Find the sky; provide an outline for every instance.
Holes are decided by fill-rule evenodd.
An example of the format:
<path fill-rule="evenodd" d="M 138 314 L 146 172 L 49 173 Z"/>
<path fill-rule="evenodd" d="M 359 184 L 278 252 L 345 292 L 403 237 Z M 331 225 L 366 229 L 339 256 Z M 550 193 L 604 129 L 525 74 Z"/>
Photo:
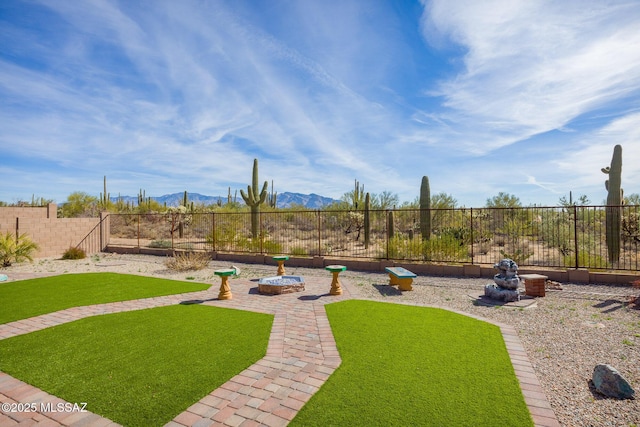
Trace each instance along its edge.
<path fill-rule="evenodd" d="M 0 200 L 9 203 L 41 197 L 62 203 L 77 190 L 98 197 L 106 175 L 109 194 L 136 196 L 142 188 L 149 197 L 185 191 L 215 196 L 245 188 L 251 181 L 253 159 L 258 158 L 260 182 L 273 181 L 275 192 L 313 193 L 337 199 L 354 188 L 355 179 L 370 193 L 396 193 L 401 202 L 416 200 L 423 175 L 429 177 L 431 194 L 446 193 L 456 199 L 459 206 L 480 207 L 501 191 L 517 196 L 524 205 L 557 206 L 561 197 L 585 195 L 596 205 L 607 199 L 602 168 L 609 165 L 615 144 L 623 146 L 622 186 L 626 194 L 640 193 L 640 4 L 635 0 L 483 0 L 386 1 L 370 0 L 121 0 L 10 1 L 0 1 Z"/>

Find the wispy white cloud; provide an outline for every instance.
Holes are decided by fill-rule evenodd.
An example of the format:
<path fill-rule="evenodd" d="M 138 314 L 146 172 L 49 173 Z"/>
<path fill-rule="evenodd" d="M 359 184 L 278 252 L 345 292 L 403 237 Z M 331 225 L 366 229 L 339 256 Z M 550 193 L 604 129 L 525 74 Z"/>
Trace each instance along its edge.
<path fill-rule="evenodd" d="M 513 143 L 543 132 L 564 127 L 583 114 L 606 107 L 640 92 L 640 50 L 635 48 L 640 42 L 640 34 L 637 30 L 640 6 L 636 1 L 592 2 L 586 3 L 578 1 L 557 2 L 503 1 L 476 2 L 435 0 L 426 3 L 422 21 L 424 37 L 442 46 L 444 37 L 464 49 L 459 73 L 453 78 L 442 80 L 437 94 L 445 98 L 444 105 L 451 110 L 444 116 L 468 133 L 485 131 L 486 135 L 469 144 L 471 149 L 482 152 Z"/>

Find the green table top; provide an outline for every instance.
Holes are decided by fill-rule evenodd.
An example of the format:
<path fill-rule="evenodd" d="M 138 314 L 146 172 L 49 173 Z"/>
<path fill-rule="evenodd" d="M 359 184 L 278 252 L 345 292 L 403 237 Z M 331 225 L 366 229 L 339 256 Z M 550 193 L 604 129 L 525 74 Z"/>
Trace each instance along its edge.
<path fill-rule="evenodd" d="M 228 276 L 233 275 L 237 272 L 236 271 L 235 269 L 223 269 L 219 270 L 215 270 L 214 273 L 215 275 L 222 276 Z"/>

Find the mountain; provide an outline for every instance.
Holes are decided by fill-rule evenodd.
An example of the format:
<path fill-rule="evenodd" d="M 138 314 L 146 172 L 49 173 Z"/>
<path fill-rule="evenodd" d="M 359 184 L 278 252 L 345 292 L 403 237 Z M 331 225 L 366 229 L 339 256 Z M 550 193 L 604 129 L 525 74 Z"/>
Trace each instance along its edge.
<path fill-rule="evenodd" d="M 285 192 L 277 194 L 277 208 L 291 207 L 293 205 L 303 206 L 312 209 L 318 209 L 338 201 L 334 199 L 314 194 L 305 195 L 307 194 Z M 188 200 L 196 205 L 201 204 L 208 205 L 217 204 L 219 199 L 222 204 L 226 204 L 227 200 L 227 196 L 210 196 L 197 193 L 188 193 Z M 171 206 L 177 206 L 181 204 L 184 196 L 184 192 L 180 192 L 151 198 L 162 205 Z M 124 203 L 128 202 L 135 206 L 138 202 L 138 198 L 131 196 L 120 196 Z M 240 203 L 244 204 L 243 200 L 239 194 L 236 200 Z M 110 197 L 113 202 L 117 201 L 118 197 Z"/>
<path fill-rule="evenodd" d="M 291 207 L 289 206 L 296 205 L 303 206 L 307 208 L 318 209 L 339 201 L 334 199 L 318 195 L 313 193 L 308 195 L 297 193 L 292 193 L 286 192 L 281 194 L 277 194 L 277 202 L 276 204 L 278 208 Z"/>

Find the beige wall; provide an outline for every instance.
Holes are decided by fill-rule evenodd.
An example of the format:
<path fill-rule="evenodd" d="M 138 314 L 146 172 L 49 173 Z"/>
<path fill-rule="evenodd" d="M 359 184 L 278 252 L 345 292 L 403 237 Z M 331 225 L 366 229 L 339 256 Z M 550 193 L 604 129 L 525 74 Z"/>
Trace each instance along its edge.
<path fill-rule="evenodd" d="M 34 254 L 34 258 L 45 257 L 60 257 L 71 246 L 75 246 L 96 227 L 100 220 L 99 218 L 57 218 L 57 205 L 52 203 L 45 207 L 0 207 L 0 232 L 4 233 L 8 231 L 15 233 L 17 228 L 20 234 L 25 233 L 35 242 L 39 245 L 40 249 Z"/>

